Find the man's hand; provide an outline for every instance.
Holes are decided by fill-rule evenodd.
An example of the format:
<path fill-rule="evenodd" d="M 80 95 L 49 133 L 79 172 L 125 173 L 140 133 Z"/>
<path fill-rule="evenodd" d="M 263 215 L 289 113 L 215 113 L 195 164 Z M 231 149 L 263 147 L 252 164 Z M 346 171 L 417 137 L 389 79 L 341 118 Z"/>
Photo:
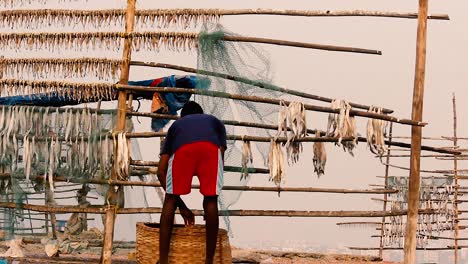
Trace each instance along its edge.
<path fill-rule="evenodd" d="M 184 220 L 185 225 L 187 226 L 194 225 L 195 221 L 195 217 L 192 211 L 186 207 L 184 208 L 179 208 L 180 213 Z"/>

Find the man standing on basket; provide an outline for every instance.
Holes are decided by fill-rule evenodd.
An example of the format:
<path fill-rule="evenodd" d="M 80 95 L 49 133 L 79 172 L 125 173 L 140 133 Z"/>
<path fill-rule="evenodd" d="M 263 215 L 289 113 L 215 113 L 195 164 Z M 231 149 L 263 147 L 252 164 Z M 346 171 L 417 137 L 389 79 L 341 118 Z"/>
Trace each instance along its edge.
<path fill-rule="evenodd" d="M 218 196 L 222 189 L 223 179 L 224 153 L 226 149 L 226 130 L 222 122 L 212 115 L 204 114 L 200 105 L 190 100 L 181 110 L 181 118 L 173 123 L 169 129 L 165 142 L 160 154 L 160 161 L 158 171 L 158 177 L 162 185 L 165 186 L 166 194 L 160 221 L 160 264 L 169 264 L 168 258 L 175 211 L 178 207 L 186 225 L 194 225 L 194 215 L 181 199 L 180 195 L 190 194 L 192 179 L 195 175 L 199 178 L 200 186 L 200 191 L 204 197 L 203 206 L 205 214 L 206 226 L 206 264 L 212 264 L 214 257 L 219 226 L 219 222 L 217 202 Z"/>

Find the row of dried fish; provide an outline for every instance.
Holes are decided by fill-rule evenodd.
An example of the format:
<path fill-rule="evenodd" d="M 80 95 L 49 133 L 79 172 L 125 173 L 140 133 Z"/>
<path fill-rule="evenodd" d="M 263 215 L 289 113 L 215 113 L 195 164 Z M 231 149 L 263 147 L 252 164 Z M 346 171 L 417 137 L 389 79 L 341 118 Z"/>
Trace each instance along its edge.
<path fill-rule="evenodd" d="M 0 27 L 18 28 L 37 29 L 47 25 L 77 27 L 84 27 L 91 26 L 94 28 L 100 28 L 104 25 L 110 25 L 116 27 L 123 27 L 125 24 L 125 16 L 126 10 L 122 9 L 96 10 L 64 10 L 45 9 L 41 10 L 12 10 L 0 11 Z M 135 23 L 137 27 L 144 28 L 164 28 L 174 26 L 185 29 L 208 23 L 218 23 L 221 17 L 219 9 L 156 9 L 154 10 L 137 10 L 135 13 Z"/>
<path fill-rule="evenodd" d="M 63 49 L 78 51 L 99 49 L 109 51 L 120 51 L 124 38 L 132 38 L 132 48 L 136 51 L 144 50 L 145 51 L 158 51 L 163 48 L 172 51 L 189 51 L 197 48 L 198 40 L 198 33 L 170 32 L 135 32 L 131 33 L 117 32 L 74 32 L 72 33 L 4 33 L 0 34 L 0 48 L 4 50 L 18 50 L 23 48 L 33 50 L 40 50 L 55 51 Z"/>
<path fill-rule="evenodd" d="M 53 181 L 53 175 L 75 176 L 82 177 L 86 176 L 90 177 L 95 175 L 98 171 L 102 174 L 107 174 L 111 166 L 112 152 L 113 145 L 106 129 L 102 128 L 98 119 L 99 117 L 96 113 L 92 113 L 87 109 L 74 110 L 70 108 L 62 112 L 57 109 L 51 111 L 47 108 L 24 106 L 15 106 L 11 107 L 3 106 L 1 110 L 0 123 L 0 166 L 7 171 L 14 173 L 23 172 L 27 179 L 32 175 L 48 175 L 49 181 Z"/>
<path fill-rule="evenodd" d="M 113 100 L 116 96 L 115 85 L 108 83 L 78 83 L 55 81 L 30 81 L 11 79 L 0 79 L 0 95 L 5 96 L 24 95 L 39 96 L 36 94 L 41 94 L 45 96 L 57 96 L 81 102 L 105 100 Z"/>
<path fill-rule="evenodd" d="M 3 79 L 24 79 L 28 77 L 36 79 L 61 78 L 59 79 L 80 78 L 89 78 L 94 76 L 103 81 L 110 81 L 114 84 L 118 79 L 120 74 L 121 60 L 116 60 L 101 58 L 80 58 L 72 59 L 44 58 L 10 59 L 0 58 L 0 71 L 3 75 Z"/>

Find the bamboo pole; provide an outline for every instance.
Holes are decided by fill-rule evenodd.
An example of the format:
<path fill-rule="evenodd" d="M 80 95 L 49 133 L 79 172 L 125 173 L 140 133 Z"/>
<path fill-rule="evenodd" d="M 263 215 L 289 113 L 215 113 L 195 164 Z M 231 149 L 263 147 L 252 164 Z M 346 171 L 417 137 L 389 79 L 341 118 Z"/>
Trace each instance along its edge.
<path fill-rule="evenodd" d="M 379 245 L 380 243 L 379 258 L 383 259 L 383 253 L 384 243 L 383 239 L 384 233 L 384 224 L 387 218 L 383 217 L 382 216 L 381 231 L 381 235 Z M 388 184 L 389 166 L 385 166 L 385 174 L 384 181 L 385 189 L 388 189 Z M 390 123 L 389 133 L 389 137 L 388 142 L 392 142 L 393 127 L 393 123 Z M 387 211 L 387 201 L 388 195 L 384 193 L 384 198 L 383 211 Z M 389 149 L 387 152 L 386 163 L 389 163 L 390 159 L 391 152 Z"/>
<path fill-rule="evenodd" d="M 453 159 L 453 155 L 421 155 L 421 158 L 434 158 L 442 160 L 451 160 Z M 392 158 L 408 158 L 412 156 L 410 155 L 394 155 L 396 154 L 389 156 Z M 459 159 L 468 158 L 468 156 L 466 155 L 457 155 L 457 159 Z M 377 155 L 376 157 L 378 157 Z"/>
<path fill-rule="evenodd" d="M 422 140 L 422 128 L 418 126 L 412 126 L 411 152 L 409 189 L 408 196 L 408 210 L 404 249 L 404 264 L 414 264 L 416 261 L 416 245 L 417 241 L 416 237 L 418 218 L 419 199 L 420 187 L 420 160 Z M 427 27 L 428 0 L 419 0 L 418 30 L 417 33 L 417 44 L 414 89 L 412 112 L 412 120 L 421 121 L 423 114 L 423 107 L 424 85 L 425 75 L 426 53 Z"/>
<path fill-rule="evenodd" d="M 86 32 L 66 32 L 62 33 L 40 32 L 38 33 L 0 33 L 0 42 L 7 42 L 17 47 L 25 44 L 31 46 L 37 45 L 36 42 L 47 43 L 52 46 L 51 42 L 57 45 L 68 43 L 83 44 L 89 45 L 91 43 L 82 43 L 79 39 L 86 39 L 91 41 L 93 45 L 97 42 L 106 43 L 113 42 L 117 39 L 122 37 L 126 39 L 138 38 L 139 39 L 166 39 L 173 42 L 178 39 L 183 39 L 185 43 L 179 43 L 178 47 L 182 50 L 193 49 L 198 45 L 197 41 L 199 37 L 199 33 L 175 32 Z M 264 44 L 320 50 L 342 52 L 359 53 L 363 54 L 382 55 L 382 52 L 378 50 L 329 45 L 316 44 L 282 40 L 263 38 L 224 35 L 221 39 L 225 41 L 236 42 L 244 42 Z M 153 48 L 158 48 L 161 46 L 157 45 Z M 163 43 L 163 45 L 169 43 Z"/>
<path fill-rule="evenodd" d="M 148 9 L 144 10 L 137 10 L 135 14 L 137 19 L 153 17 L 153 19 L 161 17 L 188 16 L 213 16 L 217 17 L 224 16 L 263 15 L 286 16 L 313 17 L 375 17 L 392 18 L 417 19 L 417 13 L 411 12 L 365 11 L 367 10 L 285 10 L 263 9 L 171 9 Z M 84 17 L 92 20 L 93 17 L 99 18 L 104 17 L 121 17 L 125 15 L 125 9 L 89 10 L 50 9 L 30 10 L 22 10 L 8 10 L 0 11 L 0 20 L 13 20 L 12 18 L 19 19 L 36 19 L 40 18 L 40 22 L 46 22 L 53 23 L 58 18 L 73 18 Z M 430 14 L 427 19 L 438 20 L 451 20 L 447 14 Z"/>
<path fill-rule="evenodd" d="M 51 212 L 49 214 L 51 226 L 52 236 L 53 239 L 57 239 L 57 222 L 55 213 Z M 51 189 L 50 190 L 50 185 L 48 181 L 47 181 L 45 185 L 45 203 L 47 206 L 51 206 L 53 205 L 53 201 L 50 200 L 51 197 L 53 197 L 53 193 Z M 31 198 L 30 198 L 31 200 L 33 199 Z"/>
<path fill-rule="evenodd" d="M 453 205 L 455 213 L 458 217 L 458 183 L 459 185 L 458 178 L 458 165 L 457 156 L 455 155 L 452 157 L 454 158 L 453 162 L 454 166 L 454 185 L 455 183 L 454 192 L 454 205 Z M 453 143 L 456 147 L 458 143 L 457 138 L 457 119 L 456 98 L 454 93 L 453 96 L 452 100 L 453 106 Z M 454 226 L 455 224 L 454 237 L 455 242 L 454 255 L 454 264 L 458 264 L 458 257 L 459 225 L 458 221 L 455 221 Z"/>
<path fill-rule="evenodd" d="M 123 188 L 108 188 L 108 191 L 106 199 L 109 203 L 106 212 L 104 238 L 100 264 L 108 264 L 112 263 L 112 249 L 114 233 L 114 229 L 116 214 L 116 205 L 119 193 L 123 196 Z M 132 38 L 124 38 L 124 47 L 122 59 L 123 60 L 121 68 L 121 75 L 119 83 L 124 85 L 128 83 L 131 57 L 132 43 Z M 127 91 L 119 91 L 118 98 L 118 106 L 116 131 L 125 131 L 127 104 Z M 125 32 L 128 34 L 133 33 L 134 28 L 136 4 L 136 0 L 127 0 Z M 111 177 L 112 180 L 117 180 L 117 175 L 115 170 L 113 167 Z M 114 147 L 114 157 L 116 157 L 119 150 Z"/>
<path fill-rule="evenodd" d="M 364 194 L 374 194 L 393 193 L 397 193 L 397 190 L 375 189 L 347 189 L 303 187 L 267 187 L 245 186 L 229 186 L 223 186 L 223 190 L 251 191 L 288 192 L 301 192 L 324 193 L 332 193 L 351 194 L 355 193 Z M 70 182 L 94 184 L 99 184 L 113 186 L 132 186 L 155 187 L 162 187 L 160 182 L 155 182 L 128 181 L 116 180 L 92 179 L 70 179 L 58 176 L 53 178 L 55 182 Z M 30 176 L 30 180 L 43 180 L 45 176 Z M 0 174 L 0 178 L 9 178 L 11 174 Z M 195 185 L 191 188 L 198 189 L 200 185 Z"/>
<path fill-rule="evenodd" d="M 247 136 L 233 135 L 228 135 L 227 138 L 229 140 L 242 140 L 262 142 L 270 142 L 272 138 L 270 137 Z M 160 132 L 137 132 L 135 133 L 128 133 L 125 135 L 129 138 L 143 138 L 162 137 L 166 136 L 166 133 Z M 339 138 L 333 137 L 319 137 L 321 138 L 313 137 L 306 137 L 298 139 L 294 141 L 301 142 L 337 142 Z M 422 146 L 422 150 L 436 152 L 441 153 L 456 154 L 460 153 L 457 151 L 453 151 L 441 148 L 432 147 L 428 146 Z M 404 143 L 398 142 L 391 142 L 385 141 L 386 144 L 393 145 L 410 148 L 411 144 Z M 287 142 L 287 138 L 283 137 L 279 137 L 275 139 L 278 142 Z M 341 141 L 351 141 L 355 139 L 352 137 L 344 137 Z M 443 173 L 452 172 L 451 171 L 427 171 L 433 173 Z M 359 136 L 358 141 L 361 142 L 367 142 L 365 138 Z"/>
<path fill-rule="evenodd" d="M 449 247 L 445 248 L 444 247 L 436 248 L 423 248 L 415 247 L 415 250 L 428 251 L 438 251 L 449 250 L 453 250 L 453 247 Z M 379 250 L 380 248 L 362 247 L 348 247 L 348 249 L 353 250 L 369 250 L 367 251 Z M 388 247 L 383 249 L 384 250 L 398 250 L 398 251 L 403 249 L 405 248 L 395 247 Z"/>
<path fill-rule="evenodd" d="M 315 44 L 309 43 L 305 43 L 293 41 L 279 40 L 263 38 L 246 37 L 238 36 L 233 36 L 225 35 L 223 38 L 224 41 L 241 42 L 253 43 L 268 44 L 283 46 L 305 48 L 314 49 L 328 51 L 332 51 L 345 52 L 367 54 L 378 55 L 382 55 L 382 52 L 378 50 L 365 49 L 361 48 L 347 47 L 331 45 Z"/>
<path fill-rule="evenodd" d="M 276 91 L 300 97 L 324 102 L 331 103 L 333 99 L 295 90 L 281 87 L 268 83 L 256 80 L 252 80 L 238 76 L 235 76 L 223 73 L 214 72 L 198 69 L 170 64 L 150 62 L 132 61 L 131 64 L 133 66 L 139 66 L 152 67 L 176 70 L 198 74 L 202 75 L 211 76 L 234 81 L 243 83 L 257 87 L 262 88 L 269 90 Z M 367 110 L 371 107 L 369 106 L 350 102 L 351 107 Z M 389 114 L 394 112 L 393 110 L 384 108 L 382 110 L 384 114 Z"/>
<path fill-rule="evenodd" d="M 196 94 L 206 96 L 229 99 L 255 102 L 276 105 L 280 105 L 280 103 L 290 104 L 291 102 L 274 98 L 270 98 L 237 94 L 232 94 L 224 92 L 197 89 L 166 87 L 152 87 L 128 85 L 117 84 L 115 89 L 122 90 L 144 92 L 176 93 L 183 93 Z M 425 126 L 427 123 L 420 121 L 416 121 L 405 119 L 401 119 L 391 116 L 364 111 L 354 110 L 350 110 L 350 115 L 383 120 L 402 124 L 418 126 Z M 304 109 L 311 111 L 330 113 L 339 113 L 339 109 L 334 109 L 330 107 L 316 106 L 317 105 L 304 104 Z"/>
<path fill-rule="evenodd" d="M 284 210 L 223 210 L 219 211 L 219 216 L 236 216 L 243 217 L 262 216 L 285 217 L 348 217 L 352 218 L 367 217 L 371 218 L 375 217 L 392 216 L 399 216 L 407 214 L 407 210 L 402 210 L 389 212 L 377 211 L 306 211 Z M 162 209 L 157 207 L 137 208 L 111 208 L 103 206 L 97 207 L 55 206 L 51 207 L 47 206 L 27 204 L 20 204 L 5 202 L 0 202 L 0 207 L 14 209 L 18 208 L 29 209 L 33 211 L 61 213 L 81 213 L 104 214 L 108 215 L 110 210 L 114 210 L 114 213 L 119 214 L 130 214 L 153 213 L 161 213 Z M 420 214 L 432 214 L 436 211 L 427 209 L 419 210 Z M 203 216 L 204 214 L 203 210 L 193 210 L 194 216 Z"/>

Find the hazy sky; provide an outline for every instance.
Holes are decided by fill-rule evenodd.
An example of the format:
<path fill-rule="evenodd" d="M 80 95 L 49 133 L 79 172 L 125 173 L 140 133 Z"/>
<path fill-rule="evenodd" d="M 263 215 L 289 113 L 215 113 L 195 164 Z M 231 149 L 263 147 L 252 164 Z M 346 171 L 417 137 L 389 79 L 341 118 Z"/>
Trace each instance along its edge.
<path fill-rule="evenodd" d="M 382 56 L 343 53 L 281 47 L 263 46 L 271 55 L 275 84 L 332 98 L 343 98 L 353 102 L 387 107 L 395 110 L 394 116 L 405 118 L 411 117 L 411 106 L 413 89 L 417 20 L 361 17 L 326 18 L 251 16 L 222 18 L 221 22 L 229 30 L 243 35 L 282 39 L 322 44 L 349 46 L 382 50 Z M 468 60 L 468 35 L 466 31 L 468 2 L 462 0 L 430 1 L 430 13 L 448 13 L 451 21 L 429 21 L 426 86 L 424 102 L 424 119 L 430 123 L 423 131 L 424 135 L 431 136 L 452 135 L 451 97 L 453 92 L 457 93 L 459 116 L 459 134 L 468 134 L 468 128 L 464 125 L 467 97 L 466 86 L 468 79 L 466 72 Z M 378 241 L 369 237 L 377 232 L 371 228 L 359 229 L 339 228 L 334 223 L 353 219 L 232 218 L 234 236 L 232 243 L 239 246 L 262 247 L 290 247 L 303 250 L 318 246 L 337 248 L 344 246 L 378 246 Z M 384 169 L 366 148 L 364 143 L 359 145 L 356 157 L 352 157 L 332 145 L 327 145 L 328 161 L 325 175 L 318 181 L 312 171 L 312 145 L 306 145 L 300 163 L 287 170 L 287 186 L 315 186 L 335 188 L 368 188 L 370 184 L 384 184 L 374 176 L 383 175 Z M 319 10 L 371 10 L 417 12 L 418 1 L 398 0 L 389 1 L 377 0 L 345 1 L 341 0 L 315 1 L 306 0 L 284 1 L 259 0 L 215 1 L 200 0 L 196 1 L 160 1 L 149 0 L 138 2 L 138 8 L 256 8 Z M 371 195 L 282 194 L 280 199 L 275 193 L 245 193 L 235 207 L 249 209 L 318 210 L 382 210 L 382 204 L 370 201 Z M 196 54 L 150 53 L 136 53 L 134 59 L 195 66 Z M 138 69 L 131 70 L 131 79 L 135 80 L 175 73 L 171 71 Z M 89 0 L 85 6 L 90 9 L 123 7 L 126 1 L 115 1 Z M 146 140 L 141 142 L 143 158 L 147 160 L 156 158 L 158 142 Z M 309 113 L 308 123 L 312 128 L 326 129 L 326 115 L 322 113 Z M 423 168 L 451 169 L 451 163 L 431 160 L 423 160 Z M 51 8 L 83 8 L 82 1 L 63 4 L 51 4 Z M 250 184 L 272 186 L 265 176 L 254 176 Z M 410 126 L 396 125 L 395 134 L 409 136 Z M 201 208 L 199 193 L 191 196 L 189 204 Z M 142 124 L 136 126 L 139 131 L 149 130 L 149 121 L 142 118 Z M 359 132 L 365 134 L 366 119 L 358 118 Z M 397 176 L 408 175 L 406 171 L 391 170 L 390 174 Z M 449 145 L 449 143 L 425 142 L 431 144 Z M 408 163 L 404 160 L 394 162 L 403 165 Z M 118 238 L 127 237 L 129 233 L 122 233 Z M 381 219 L 366 219 L 373 222 Z"/>

